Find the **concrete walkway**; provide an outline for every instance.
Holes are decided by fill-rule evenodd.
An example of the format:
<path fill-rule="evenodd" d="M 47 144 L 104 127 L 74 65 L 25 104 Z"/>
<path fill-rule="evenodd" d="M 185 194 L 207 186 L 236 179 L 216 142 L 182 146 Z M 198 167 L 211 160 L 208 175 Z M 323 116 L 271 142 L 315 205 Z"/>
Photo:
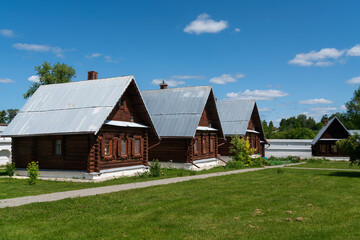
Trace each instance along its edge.
<path fill-rule="evenodd" d="M 116 192 L 134 189 L 144 188 L 154 186 L 164 185 L 173 183 L 177 183 L 187 181 L 227 175 L 263 170 L 271 168 L 278 168 L 286 166 L 297 165 L 298 164 L 292 164 L 273 166 L 269 166 L 261 168 L 253 168 L 222 172 L 205 174 L 191 176 L 179 177 L 164 179 L 142 182 L 133 183 L 101 187 L 76 190 L 46 194 L 31 196 L 22 197 L 7 199 L 0 200 L 0 208 L 21 206 L 22 205 L 41 202 L 47 202 L 60 200 L 68 198 L 84 197 L 96 195 Z"/>

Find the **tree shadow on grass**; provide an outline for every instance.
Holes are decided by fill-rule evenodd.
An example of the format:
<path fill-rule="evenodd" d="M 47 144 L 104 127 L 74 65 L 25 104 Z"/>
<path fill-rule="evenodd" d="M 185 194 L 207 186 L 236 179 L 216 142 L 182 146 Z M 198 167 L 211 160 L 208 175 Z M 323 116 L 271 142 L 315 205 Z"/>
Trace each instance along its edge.
<path fill-rule="evenodd" d="M 356 178 L 360 178 L 360 172 L 354 172 L 340 171 L 338 172 L 332 172 L 328 174 L 324 174 L 322 175 L 330 176 L 341 177 Z"/>

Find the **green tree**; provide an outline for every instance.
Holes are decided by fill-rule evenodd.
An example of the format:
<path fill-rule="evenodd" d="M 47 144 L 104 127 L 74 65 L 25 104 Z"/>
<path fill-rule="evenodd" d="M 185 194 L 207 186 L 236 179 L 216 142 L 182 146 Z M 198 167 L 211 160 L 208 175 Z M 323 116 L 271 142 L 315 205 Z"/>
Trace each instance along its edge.
<path fill-rule="evenodd" d="M 3 111 L 0 111 L 0 123 L 6 123 L 7 121 L 7 112 L 5 110 L 1 110 Z"/>
<path fill-rule="evenodd" d="M 237 161 L 241 162 L 244 166 L 250 166 L 252 165 L 251 156 L 256 150 L 250 147 L 250 144 L 248 139 L 244 137 L 240 139 L 240 137 L 236 135 L 234 136 L 233 136 L 230 143 L 231 143 L 230 150 L 229 150 L 232 162 L 233 161 Z"/>
<path fill-rule="evenodd" d="M 337 141 L 336 144 L 337 146 L 340 150 L 342 154 L 349 155 L 351 164 L 356 164 L 360 165 L 360 135 L 357 133 L 354 134 L 346 139 L 342 139 L 341 141 Z"/>
<path fill-rule="evenodd" d="M 345 105 L 347 109 L 347 117 L 350 121 L 351 125 L 351 129 L 356 129 L 360 128 L 360 86 L 356 91 L 355 89 L 352 99 L 345 104 Z"/>
<path fill-rule="evenodd" d="M 57 63 L 52 66 L 50 63 L 45 61 L 42 65 L 34 67 L 36 72 L 39 77 L 39 82 L 37 82 L 33 83 L 23 96 L 26 99 L 32 96 L 38 88 L 42 85 L 53 84 L 70 82 L 72 79 L 76 77 L 75 74 L 76 73 L 74 68 L 64 63 Z"/>
<path fill-rule="evenodd" d="M 8 109 L 7 112 L 7 122 L 10 123 L 16 115 L 18 113 L 19 109 Z"/>

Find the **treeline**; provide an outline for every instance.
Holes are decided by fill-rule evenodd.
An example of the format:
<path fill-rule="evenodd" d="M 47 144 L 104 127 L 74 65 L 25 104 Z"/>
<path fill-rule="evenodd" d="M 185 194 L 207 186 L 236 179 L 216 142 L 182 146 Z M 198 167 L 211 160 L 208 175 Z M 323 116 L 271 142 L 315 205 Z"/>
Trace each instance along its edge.
<path fill-rule="evenodd" d="M 271 139 L 313 139 L 321 128 L 324 126 L 324 116 L 321 122 L 316 123 L 316 121 L 311 117 L 308 118 L 305 114 L 301 114 L 296 117 L 291 117 L 287 119 L 282 119 L 280 122 L 279 128 L 275 128 L 273 123 L 271 120 L 269 124 L 264 120 L 262 123 L 266 138 Z"/>
<path fill-rule="evenodd" d="M 17 109 L 6 109 L 8 110 L 4 110 L 0 111 L 0 123 L 10 123 L 13 118 L 15 117 L 19 110 Z"/>
<path fill-rule="evenodd" d="M 280 121 L 279 128 L 275 128 L 273 123 L 271 120 L 268 124 L 265 120 L 262 123 L 266 138 L 271 139 L 313 139 L 321 128 L 324 126 L 326 115 L 323 116 L 320 122 L 317 123 L 314 119 L 303 114 L 301 114 L 296 117 L 291 117 L 287 119 L 283 119 Z M 332 115 L 328 118 L 329 122 L 335 115 L 345 126 L 349 130 L 360 130 L 360 87 L 354 91 L 353 97 L 345 104 L 346 112 L 338 112 Z"/>

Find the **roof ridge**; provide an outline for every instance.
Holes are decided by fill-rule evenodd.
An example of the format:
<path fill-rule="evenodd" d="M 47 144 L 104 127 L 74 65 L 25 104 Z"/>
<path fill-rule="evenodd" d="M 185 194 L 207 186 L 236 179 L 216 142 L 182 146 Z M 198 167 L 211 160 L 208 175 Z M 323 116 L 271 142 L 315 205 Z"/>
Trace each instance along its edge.
<path fill-rule="evenodd" d="M 104 78 L 96 79 L 86 80 L 74 81 L 63 83 L 48 84 L 40 85 L 40 87 L 47 87 L 56 85 L 56 86 L 68 84 L 77 84 L 85 82 L 90 82 L 91 80 L 91 82 L 103 80 L 107 80 L 111 79 L 120 78 L 130 77 L 134 78 L 134 75 L 126 75 L 122 76 L 114 77 Z"/>
<path fill-rule="evenodd" d="M 159 91 L 161 90 L 162 91 L 176 90 L 180 89 L 189 88 L 207 87 L 211 88 L 212 90 L 212 86 L 210 85 L 201 85 L 199 86 L 194 86 L 178 87 L 174 88 L 162 89 L 158 89 L 142 90 L 141 92 Z"/>

